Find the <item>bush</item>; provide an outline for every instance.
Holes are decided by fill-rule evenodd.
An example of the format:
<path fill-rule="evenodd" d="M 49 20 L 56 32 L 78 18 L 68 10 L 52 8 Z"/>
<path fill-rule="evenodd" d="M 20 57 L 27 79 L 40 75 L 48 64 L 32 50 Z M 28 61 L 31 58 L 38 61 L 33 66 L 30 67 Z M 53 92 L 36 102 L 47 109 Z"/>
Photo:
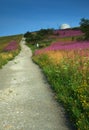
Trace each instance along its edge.
<path fill-rule="evenodd" d="M 85 32 L 85 40 L 89 40 L 89 19 L 82 18 L 80 24 L 80 29 L 81 29 L 84 34 Z"/>

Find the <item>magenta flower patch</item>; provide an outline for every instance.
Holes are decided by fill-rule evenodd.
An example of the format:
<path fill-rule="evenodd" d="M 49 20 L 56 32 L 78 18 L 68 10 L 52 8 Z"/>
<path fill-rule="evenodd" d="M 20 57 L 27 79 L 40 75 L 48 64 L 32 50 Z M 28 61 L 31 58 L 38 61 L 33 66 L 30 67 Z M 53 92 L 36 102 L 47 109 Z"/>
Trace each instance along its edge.
<path fill-rule="evenodd" d="M 8 44 L 4 49 L 4 51 L 12 51 L 17 49 L 18 47 L 18 45 L 16 41 L 12 41 L 9 43 Z"/>
<path fill-rule="evenodd" d="M 89 49 L 89 41 L 82 42 L 78 42 L 74 41 L 76 42 L 71 42 L 67 43 L 59 42 L 54 43 L 47 47 L 43 49 L 41 49 L 36 51 L 35 54 L 39 54 L 46 51 L 52 51 L 65 50 L 78 50 Z"/>
<path fill-rule="evenodd" d="M 76 30 L 68 29 L 65 29 L 61 30 L 55 30 L 54 33 L 55 34 L 59 35 L 61 37 L 66 37 L 79 36 L 84 34 L 80 31 L 82 30 Z"/>

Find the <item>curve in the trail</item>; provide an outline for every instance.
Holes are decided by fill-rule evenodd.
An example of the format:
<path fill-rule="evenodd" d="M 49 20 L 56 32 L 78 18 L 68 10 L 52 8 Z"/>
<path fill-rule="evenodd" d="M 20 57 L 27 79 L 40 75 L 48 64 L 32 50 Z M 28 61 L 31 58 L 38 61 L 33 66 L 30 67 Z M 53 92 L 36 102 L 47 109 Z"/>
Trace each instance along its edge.
<path fill-rule="evenodd" d="M 51 90 L 42 73 L 38 66 L 33 63 L 31 59 L 32 53 L 30 49 L 25 45 L 25 41 L 23 39 L 20 44 L 22 49 L 19 55 L 12 61 L 11 61 L 0 70 L 0 130 L 71 130 L 68 126 L 69 123 L 65 117 L 65 113 L 62 107 L 60 107 L 58 103 L 55 100 L 54 95 Z"/>

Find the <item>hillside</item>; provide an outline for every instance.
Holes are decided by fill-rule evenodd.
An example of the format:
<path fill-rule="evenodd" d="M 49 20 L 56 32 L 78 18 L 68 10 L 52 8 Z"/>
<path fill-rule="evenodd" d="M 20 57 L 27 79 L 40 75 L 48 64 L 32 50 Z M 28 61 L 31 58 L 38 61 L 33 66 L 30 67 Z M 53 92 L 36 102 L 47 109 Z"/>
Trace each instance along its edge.
<path fill-rule="evenodd" d="M 0 67 L 1 69 L 2 65 L 6 64 L 9 60 L 13 59 L 19 52 L 20 51 L 20 47 L 19 42 L 21 41 L 22 37 L 22 35 L 12 35 L 14 36 L 10 36 L 0 37 Z"/>
<path fill-rule="evenodd" d="M 84 34 L 79 30 L 73 30 L 69 29 L 67 30 L 57 30 L 52 32 L 54 33 L 50 34 L 47 34 L 46 32 L 45 36 L 38 39 L 36 40 L 38 41 L 34 41 L 34 39 L 30 39 L 31 37 L 26 39 L 27 43 L 27 45 L 31 47 L 33 51 L 33 59 L 42 69 L 47 78 L 48 81 L 52 87 L 52 88 L 56 94 L 56 98 L 64 107 L 68 114 L 70 118 L 71 124 L 73 124 L 77 130 L 89 130 L 89 90 L 88 92 L 89 88 L 89 41 L 87 40 L 86 42 L 84 39 Z M 36 35 L 35 33 L 35 36 L 40 36 L 38 34 Z"/>

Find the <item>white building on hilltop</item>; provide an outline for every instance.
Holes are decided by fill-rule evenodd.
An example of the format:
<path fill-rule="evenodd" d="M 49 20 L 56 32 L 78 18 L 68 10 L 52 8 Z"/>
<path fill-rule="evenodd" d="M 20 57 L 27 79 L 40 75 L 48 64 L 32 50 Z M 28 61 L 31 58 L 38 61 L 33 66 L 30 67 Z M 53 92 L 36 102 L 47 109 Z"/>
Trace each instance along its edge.
<path fill-rule="evenodd" d="M 66 29 L 71 28 L 69 24 L 62 24 L 60 27 L 60 29 Z"/>

